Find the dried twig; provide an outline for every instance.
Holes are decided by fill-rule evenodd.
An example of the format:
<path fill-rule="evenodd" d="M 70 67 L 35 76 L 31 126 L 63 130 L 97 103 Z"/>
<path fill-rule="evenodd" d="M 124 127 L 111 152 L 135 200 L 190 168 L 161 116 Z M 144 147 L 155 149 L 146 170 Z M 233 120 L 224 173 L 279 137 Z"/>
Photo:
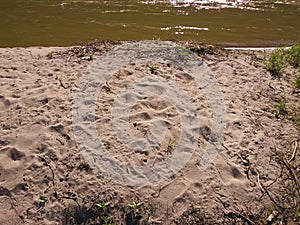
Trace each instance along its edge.
<path fill-rule="evenodd" d="M 258 170 L 256 168 L 257 176 L 257 182 L 259 187 L 264 194 L 266 191 L 262 184 L 261 185 L 260 178 L 260 174 Z"/>
<path fill-rule="evenodd" d="M 295 145 L 293 153 L 291 157 L 288 161 L 288 163 L 291 163 L 295 158 L 298 145 L 298 140 L 296 140 L 295 143 Z"/>
<path fill-rule="evenodd" d="M 291 177 L 295 184 L 298 188 L 297 189 L 298 194 L 300 195 L 300 183 L 294 170 L 291 165 L 287 160 L 285 156 L 286 155 L 283 155 L 283 159 L 282 160 L 285 166 L 289 172 Z"/>
<path fill-rule="evenodd" d="M 228 214 L 231 213 L 241 218 L 249 224 L 253 225 L 257 224 L 255 223 L 249 218 L 241 213 L 238 212 L 234 210 L 230 209 L 229 211 L 228 209 Z"/>
<path fill-rule="evenodd" d="M 55 196 L 58 200 L 59 198 L 56 188 L 55 179 L 55 175 L 53 170 L 51 166 L 44 157 L 40 156 L 39 157 L 44 164 L 49 168 L 52 174 L 52 182 L 54 190 L 54 191 Z"/>
<path fill-rule="evenodd" d="M 262 192 L 262 193 L 266 193 L 270 200 L 278 207 L 279 207 L 279 206 L 272 196 L 271 196 L 269 191 L 264 186 L 261 182 L 260 179 L 260 174 L 257 168 L 256 167 L 257 177 L 257 181 L 258 185 L 260 188 Z"/>

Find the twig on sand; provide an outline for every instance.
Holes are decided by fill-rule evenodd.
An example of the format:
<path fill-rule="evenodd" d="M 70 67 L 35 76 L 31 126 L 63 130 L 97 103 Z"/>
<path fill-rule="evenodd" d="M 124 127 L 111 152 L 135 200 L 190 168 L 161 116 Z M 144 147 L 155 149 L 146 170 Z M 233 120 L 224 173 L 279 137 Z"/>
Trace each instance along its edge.
<path fill-rule="evenodd" d="M 237 211 L 232 209 L 228 209 L 228 208 L 230 205 L 222 200 L 221 197 L 223 197 L 227 198 L 227 196 L 224 196 L 226 195 L 220 193 L 213 189 L 214 192 L 218 195 L 217 198 L 223 206 L 225 209 L 225 213 L 226 215 L 233 214 L 239 217 L 245 221 L 249 224 L 253 225 L 255 224 L 251 219 L 244 215 L 243 216 L 244 209 L 241 213 Z M 230 200 L 232 200 L 231 198 Z"/>
<path fill-rule="evenodd" d="M 295 158 L 298 145 L 298 140 L 296 140 L 295 143 L 295 145 L 293 153 L 291 157 L 288 161 L 288 163 L 291 163 Z"/>
<path fill-rule="evenodd" d="M 288 161 L 284 153 L 281 154 L 282 157 L 282 161 L 284 165 L 288 171 L 292 179 L 297 187 L 297 191 L 299 195 L 300 193 L 300 183 L 298 179 L 294 169 L 291 164 L 291 163 L 295 157 L 297 148 L 297 144 L 295 144 L 295 147 L 291 158 Z M 279 154 L 277 150 L 276 144 L 274 143 L 275 152 L 278 154 Z M 298 139 L 296 142 L 297 143 Z"/>
<path fill-rule="evenodd" d="M 56 188 L 55 179 L 55 175 L 53 170 L 51 166 L 44 157 L 40 156 L 39 157 L 44 164 L 49 168 L 52 174 L 52 182 L 54 190 L 54 194 L 57 199 L 59 199 L 59 198 Z"/>
<path fill-rule="evenodd" d="M 158 198 L 160 195 L 161 191 L 163 188 L 163 186 L 161 186 L 161 188 L 160 186 L 157 194 L 153 193 L 150 195 L 154 198 Z"/>
<path fill-rule="evenodd" d="M 262 184 L 261 185 L 260 178 L 260 174 L 258 170 L 256 168 L 257 176 L 257 182 L 259 187 L 264 194 L 266 191 Z"/>
<path fill-rule="evenodd" d="M 230 213 L 235 215 L 239 217 L 248 223 L 248 224 L 255 225 L 255 224 L 251 219 L 239 212 L 232 209 L 228 210 L 227 214 L 231 214 Z"/>
<path fill-rule="evenodd" d="M 270 194 L 270 193 L 264 186 L 261 182 L 260 179 L 260 174 L 257 168 L 256 169 L 257 177 L 257 181 L 258 185 L 262 192 L 262 193 L 266 193 L 269 198 L 275 205 L 279 207 L 279 206 L 278 204 Z"/>

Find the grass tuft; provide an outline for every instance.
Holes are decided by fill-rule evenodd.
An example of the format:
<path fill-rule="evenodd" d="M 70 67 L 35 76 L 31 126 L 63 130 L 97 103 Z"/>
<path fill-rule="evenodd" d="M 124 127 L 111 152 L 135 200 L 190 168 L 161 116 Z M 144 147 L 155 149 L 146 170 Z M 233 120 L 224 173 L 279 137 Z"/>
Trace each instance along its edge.
<path fill-rule="evenodd" d="M 300 92 L 300 75 L 299 75 L 297 76 L 296 77 L 295 83 L 292 90 L 293 93 L 296 93 L 298 89 Z"/>
<path fill-rule="evenodd" d="M 150 67 L 149 65 L 149 71 L 152 73 L 150 74 L 154 74 L 156 72 L 157 68 L 153 65 L 151 65 Z"/>
<path fill-rule="evenodd" d="M 271 72 L 274 76 L 279 76 L 279 78 L 286 67 L 287 66 L 285 58 L 286 58 L 283 50 L 278 48 L 271 54 L 266 65 L 267 70 Z"/>
<path fill-rule="evenodd" d="M 277 106 L 273 109 L 273 112 L 275 112 L 277 116 L 284 115 L 286 115 L 288 112 L 287 108 L 286 103 L 282 97 L 281 97 L 279 101 Z"/>
<path fill-rule="evenodd" d="M 300 63 L 300 41 L 297 45 L 293 45 L 289 50 L 287 53 L 287 60 L 292 66 L 296 68 L 299 67 Z"/>

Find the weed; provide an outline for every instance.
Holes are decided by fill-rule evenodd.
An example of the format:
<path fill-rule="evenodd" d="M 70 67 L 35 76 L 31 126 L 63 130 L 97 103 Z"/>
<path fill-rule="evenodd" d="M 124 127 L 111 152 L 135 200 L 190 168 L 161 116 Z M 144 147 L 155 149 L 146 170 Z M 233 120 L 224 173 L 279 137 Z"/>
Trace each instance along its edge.
<path fill-rule="evenodd" d="M 294 45 L 288 50 L 287 55 L 287 60 L 292 66 L 296 68 L 300 66 L 300 42 L 296 45 Z"/>
<path fill-rule="evenodd" d="M 197 45 L 198 46 L 191 46 L 190 49 L 191 51 L 197 53 L 195 54 L 202 55 L 207 54 L 212 55 L 216 54 L 216 51 L 214 46 L 210 45 L 205 46 L 205 47 Z"/>
<path fill-rule="evenodd" d="M 126 224 L 137 225 L 139 225 L 141 220 L 142 220 L 143 217 L 140 214 L 140 206 L 144 204 L 143 203 L 139 203 L 133 202 L 132 204 L 128 204 L 129 207 L 132 208 L 132 211 L 127 214 L 126 217 Z"/>
<path fill-rule="evenodd" d="M 291 106 L 289 109 L 289 113 L 291 116 L 291 121 L 295 124 L 296 128 L 300 131 L 300 105 L 296 106 Z"/>
<path fill-rule="evenodd" d="M 206 53 L 211 55 L 215 55 L 216 53 L 215 47 L 211 45 L 208 45 L 206 51 Z"/>
<path fill-rule="evenodd" d="M 152 66 L 149 66 L 149 71 L 150 69 L 151 74 L 154 74 L 157 69 L 154 65 L 150 65 Z"/>
<path fill-rule="evenodd" d="M 277 107 L 272 110 L 274 112 L 278 115 L 276 116 L 280 115 L 284 115 L 288 113 L 286 103 L 283 99 L 284 98 L 280 98 L 279 102 L 278 103 Z"/>
<path fill-rule="evenodd" d="M 268 84 L 269 87 L 273 89 L 275 88 L 272 86 L 273 82 L 271 80 Z"/>
<path fill-rule="evenodd" d="M 54 53 L 55 52 L 51 51 L 45 56 L 49 59 L 52 59 L 54 54 Z"/>
<path fill-rule="evenodd" d="M 279 113 L 282 114 L 287 114 L 287 107 L 285 101 L 281 98 L 279 102 L 278 109 L 279 109 Z"/>
<path fill-rule="evenodd" d="M 300 89 L 300 75 L 296 76 L 296 78 L 295 83 L 293 87 L 292 92 L 295 93 L 297 89 Z"/>
<path fill-rule="evenodd" d="M 268 60 L 268 62 L 266 62 L 266 66 L 267 70 L 271 72 L 273 75 L 277 76 L 281 76 L 281 75 L 284 70 L 286 66 L 285 55 L 282 49 L 276 49 L 270 56 Z"/>
<path fill-rule="evenodd" d="M 257 95 L 260 96 L 263 94 L 265 90 L 263 89 L 261 89 L 258 93 Z"/>
<path fill-rule="evenodd" d="M 190 49 L 191 51 L 196 53 L 200 55 L 205 54 L 205 48 L 204 47 L 196 46 L 191 46 Z"/>
<path fill-rule="evenodd" d="M 117 224 L 113 221 L 112 217 L 108 216 L 104 216 L 102 217 L 103 223 L 101 224 L 106 225 L 115 225 Z"/>
<path fill-rule="evenodd" d="M 255 61 L 251 58 L 249 64 L 255 67 L 258 67 L 259 65 L 259 63 Z"/>
<path fill-rule="evenodd" d="M 39 200 L 41 203 L 47 203 L 49 201 L 47 197 L 41 196 Z"/>
<path fill-rule="evenodd" d="M 95 205 L 105 213 L 107 210 L 108 205 L 109 207 L 110 202 L 103 202 L 105 203 L 100 202 L 102 203 L 98 203 Z"/>
<path fill-rule="evenodd" d="M 48 198 L 44 196 L 40 196 L 39 201 L 39 208 L 41 208 L 45 206 L 45 204 L 49 202 L 49 199 Z"/>
<path fill-rule="evenodd" d="M 140 206 L 144 203 L 138 203 L 134 202 L 130 204 L 127 205 L 133 209 L 134 213 L 138 214 L 139 212 Z"/>
<path fill-rule="evenodd" d="M 177 51 L 179 55 L 180 58 L 184 59 L 186 56 L 187 54 L 188 53 L 183 50 L 184 49 L 178 48 Z"/>
<path fill-rule="evenodd" d="M 167 151 L 173 150 L 175 147 L 175 140 L 170 139 L 167 146 Z"/>

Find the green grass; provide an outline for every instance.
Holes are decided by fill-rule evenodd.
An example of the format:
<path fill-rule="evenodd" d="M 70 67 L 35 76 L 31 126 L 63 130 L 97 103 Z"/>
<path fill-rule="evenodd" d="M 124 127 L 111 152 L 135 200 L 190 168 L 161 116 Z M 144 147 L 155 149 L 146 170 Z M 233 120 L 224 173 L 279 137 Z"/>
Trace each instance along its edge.
<path fill-rule="evenodd" d="M 295 84 L 294 84 L 292 92 L 295 93 L 297 89 L 300 89 L 300 75 L 299 75 L 297 76 L 296 77 Z"/>
<path fill-rule="evenodd" d="M 266 66 L 267 70 L 271 72 L 273 75 L 277 76 L 281 76 L 282 73 L 286 67 L 287 66 L 285 54 L 283 50 L 278 48 L 271 54 L 267 62 L 266 61 Z"/>
<path fill-rule="evenodd" d="M 183 59 L 187 56 L 187 52 L 185 51 L 183 50 L 185 49 L 179 48 L 178 47 L 177 51 L 180 58 Z"/>
<path fill-rule="evenodd" d="M 265 63 L 267 70 L 271 72 L 273 75 L 277 76 L 281 76 L 284 70 L 287 66 L 289 64 L 295 68 L 299 68 L 300 62 L 300 41 L 297 45 L 293 45 L 289 50 L 285 52 L 282 48 L 278 48 L 270 55 L 268 59 Z"/>
<path fill-rule="evenodd" d="M 295 124 L 296 128 L 300 131 L 300 105 L 297 105 L 290 107 L 290 111 L 289 109 L 290 113 L 292 122 Z"/>
<path fill-rule="evenodd" d="M 215 55 L 216 53 L 216 49 L 215 47 L 211 45 L 203 46 L 195 45 L 197 46 L 190 46 L 189 50 L 190 49 L 193 53 L 194 52 L 199 55 L 209 54 L 210 55 Z"/>
<path fill-rule="evenodd" d="M 288 112 L 287 108 L 286 103 L 283 98 L 280 98 L 280 99 L 277 106 L 272 110 L 274 112 L 278 115 L 276 116 L 282 115 L 286 115 Z"/>
<path fill-rule="evenodd" d="M 49 200 L 48 198 L 44 196 L 40 196 L 39 201 L 39 207 L 41 208 L 45 206 L 46 204 L 47 202 L 48 204 Z"/>
<path fill-rule="evenodd" d="M 137 213 L 138 215 L 140 208 L 140 206 L 144 203 L 138 203 L 134 202 L 130 204 L 127 205 L 133 209 L 134 213 Z"/>
<path fill-rule="evenodd" d="M 144 203 L 140 203 L 132 202 L 131 204 L 127 204 L 129 205 L 127 206 L 131 208 L 131 210 L 126 216 L 126 224 L 139 225 L 143 219 L 143 217 L 140 212 L 140 209 L 143 204 Z"/>
<path fill-rule="evenodd" d="M 299 67 L 300 63 L 300 42 L 296 45 L 294 45 L 288 50 L 287 55 L 287 60 L 292 66 L 296 68 Z"/>
<path fill-rule="evenodd" d="M 108 216 L 104 216 L 102 217 L 103 223 L 101 224 L 106 225 L 115 225 L 117 224 L 113 221 L 112 217 Z"/>
<path fill-rule="evenodd" d="M 106 212 L 107 209 L 110 203 L 111 202 L 101 202 L 96 204 L 97 207 L 105 212 Z"/>
<path fill-rule="evenodd" d="M 175 140 L 170 139 L 167 145 L 167 152 L 170 153 L 175 147 Z"/>
<path fill-rule="evenodd" d="M 152 73 L 150 74 L 154 74 L 157 69 L 154 65 L 150 65 L 152 66 L 149 66 L 149 71 Z"/>
<path fill-rule="evenodd" d="M 55 52 L 52 51 L 48 52 L 49 53 L 45 56 L 49 59 L 52 59 L 54 54 L 54 53 Z"/>

